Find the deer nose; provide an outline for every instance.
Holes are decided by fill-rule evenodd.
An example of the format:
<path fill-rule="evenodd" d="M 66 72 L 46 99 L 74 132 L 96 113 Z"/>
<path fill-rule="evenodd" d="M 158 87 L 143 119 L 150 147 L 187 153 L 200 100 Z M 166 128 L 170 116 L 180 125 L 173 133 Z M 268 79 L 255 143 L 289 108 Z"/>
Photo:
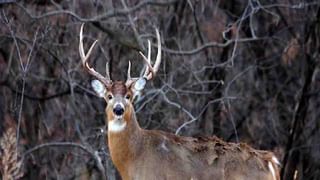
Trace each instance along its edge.
<path fill-rule="evenodd" d="M 116 104 L 113 109 L 113 112 L 118 116 L 119 116 L 123 115 L 124 111 L 123 105 L 122 107 L 120 104 Z"/>

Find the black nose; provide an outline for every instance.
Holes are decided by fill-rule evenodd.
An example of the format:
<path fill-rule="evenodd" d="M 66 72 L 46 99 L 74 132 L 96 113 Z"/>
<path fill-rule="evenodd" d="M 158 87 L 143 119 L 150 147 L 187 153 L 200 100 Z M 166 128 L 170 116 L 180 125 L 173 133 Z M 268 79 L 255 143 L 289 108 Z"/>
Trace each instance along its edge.
<path fill-rule="evenodd" d="M 124 112 L 124 111 L 123 107 L 119 104 L 118 104 L 114 107 L 113 111 L 116 115 L 121 116 Z"/>

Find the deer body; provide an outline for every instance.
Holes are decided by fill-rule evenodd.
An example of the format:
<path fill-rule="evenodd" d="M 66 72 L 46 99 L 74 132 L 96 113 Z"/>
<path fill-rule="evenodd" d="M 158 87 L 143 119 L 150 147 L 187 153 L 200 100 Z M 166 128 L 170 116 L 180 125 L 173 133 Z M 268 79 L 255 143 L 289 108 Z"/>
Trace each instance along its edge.
<path fill-rule="evenodd" d="M 108 131 L 108 143 L 111 157 L 113 162 L 119 171 L 124 180 L 160 180 L 164 179 L 181 180 L 189 179 L 198 180 L 211 180 L 215 179 L 220 180 L 247 180 L 251 179 L 268 180 L 275 180 L 274 175 L 270 172 L 269 163 L 276 170 L 276 165 L 272 158 L 274 156 L 269 152 L 255 150 L 244 144 L 227 143 L 215 137 L 207 138 L 194 138 L 177 136 L 173 134 L 160 131 L 150 130 L 145 130 L 140 128 L 134 114 L 134 110 L 132 108 L 130 119 L 127 119 L 127 126 L 122 131 L 118 132 Z"/>
<path fill-rule="evenodd" d="M 87 60 L 96 42 L 90 48 L 87 54 L 84 53 L 82 38 L 83 25 L 80 32 L 80 39 L 79 50 L 83 65 L 88 72 L 97 78 L 101 84 L 96 84 L 93 86 L 99 96 L 105 99 L 107 103 L 106 111 L 106 122 L 108 125 L 108 144 L 112 161 L 119 172 L 123 180 L 216 180 L 279 180 L 276 157 L 270 152 L 256 150 L 244 144 L 227 143 L 215 137 L 205 138 L 195 138 L 179 136 L 161 131 L 141 129 L 136 118 L 135 111 L 132 103 L 135 97 L 144 87 L 146 81 L 152 79 L 156 73 L 159 67 L 161 59 L 161 49 L 160 36 L 157 30 L 158 48 L 158 52 L 154 66 L 152 68 L 150 58 L 150 42 L 148 57 L 140 53 L 145 61 L 146 65 L 146 70 L 143 77 L 135 78 L 131 78 L 130 73 L 131 64 L 129 62 L 127 81 L 111 81 L 107 65 L 106 69 L 106 78 L 88 66 Z"/>

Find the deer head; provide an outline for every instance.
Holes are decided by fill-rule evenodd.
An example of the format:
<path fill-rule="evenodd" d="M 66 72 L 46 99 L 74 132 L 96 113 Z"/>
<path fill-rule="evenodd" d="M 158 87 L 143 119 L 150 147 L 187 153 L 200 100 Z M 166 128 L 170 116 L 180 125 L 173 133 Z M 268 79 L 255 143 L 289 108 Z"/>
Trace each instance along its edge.
<path fill-rule="evenodd" d="M 151 44 L 148 40 L 148 53 L 147 57 L 141 52 L 139 52 L 145 64 L 145 70 L 142 77 L 131 77 L 131 62 L 129 62 L 126 81 L 115 81 L 111 80 L 109 72 L 109 67 L 107 62 L 106 65 L 106 75 L 104 76 L 99 73 L 89 66 L 88 59 L 94 47 L 97 42 L 97 40 L 92 44 L 87 53 L 84 52 L 83 41 L 83 30 L 84 24 L 82 24 L 80 31 L 79 51 L 83 66 L 87 72 L 93 76 L 98 79 L 92 82 L 92 86 L 95 91 L 99 97 L 104 98 L 107 103 L 106 111 L 109 127 L 109 131 L 117 132 L 123 130 L 126 126 L 132 115 L 133 111 L 133 107 L 132 103 L 136 96 L 139 95 L 144 88 L 147 81 L 155 77 L 160 65 L 161 61 L 161 45 L 160 34 L 156 28 L 156 33 L 158 44 L 158 50 L 155 62 L 153 66 L 151 64 Z"/>

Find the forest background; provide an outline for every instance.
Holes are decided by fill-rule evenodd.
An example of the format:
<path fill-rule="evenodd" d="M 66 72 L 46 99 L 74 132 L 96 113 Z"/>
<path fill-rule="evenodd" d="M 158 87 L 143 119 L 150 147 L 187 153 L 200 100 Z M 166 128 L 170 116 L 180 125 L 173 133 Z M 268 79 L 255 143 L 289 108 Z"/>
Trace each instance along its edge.
<path fill-rule="evenodd" d="M 319 71 L 320 43 L 320 2 L 316 0 L 246 0 L 91 0 L 33 0 L 27 1 L 1 0 L 0 8 L 0 171 L 3 179 L 10 176 L 14 179 L 101 179 L 115 180 L 120 178 L 112 164 L 106 144 L 104 114 L 105 101 L 97 97 L 90 86 L 92 77 L 84 71 L 81 65 L 78 49 L 80 24 L 85 23 L 85 46 L 91 44 L 95 39 L 99 40 L 90 59 L 91 66 L 101 73 L 105 73 L 105 63 L 109 62 L 112 79 L 125 80 L 129 59 L 132 63 L 132 74 L 139 75 L 143 66 L 142 60 L 138 51 L 146 52 L 147 40 L 152 40 L 153 53 L 155 50 L 155 27 L 159 29 L 162 39 L 162 63 L 159 72 L 153 82 L 149 83 L 141 97 L 134 103 L 140 125 L 147 129 L 158 129 L 186 136 L 210 136 L 215 135 L 229 142 L 245 142 L 255 148 L 273 151 L 281 162 L 281 176 L 285 179 L 320 179 L 320 75 Z"/>

